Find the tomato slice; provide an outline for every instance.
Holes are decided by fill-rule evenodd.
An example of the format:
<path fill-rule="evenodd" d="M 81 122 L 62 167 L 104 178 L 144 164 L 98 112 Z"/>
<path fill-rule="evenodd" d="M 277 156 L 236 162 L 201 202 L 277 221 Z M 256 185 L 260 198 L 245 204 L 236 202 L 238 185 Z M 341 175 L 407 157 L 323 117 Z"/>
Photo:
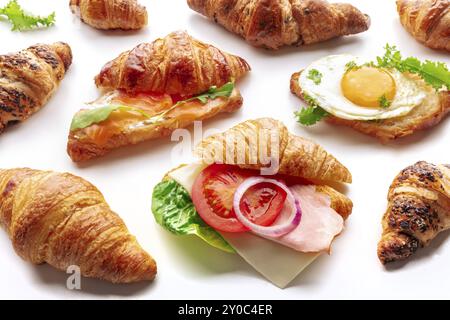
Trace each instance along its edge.
<path fill-rule="evenodd" d="M 219 164 L 213 164 L 204 169 L 197 178 L 193 185 L 192 194 L 192 199 L 199 215 L 207 224 L 217 230 L 227 232 L 243 232 L 248 230 L 236 217 L 233 207 L 233 199 L 235 191 L 242 182 L 249 177 L 258 175 L 258 171 L 245 170 L 234 166 Z M 272 224 L 278 216 L 283 208 L 286 196 L 285 191 L 278 187 L 270 184 L 262 183 L 251 187 L 244 195 L 240 204 L 242 212 L 254 223 L 265 226 Z"/>

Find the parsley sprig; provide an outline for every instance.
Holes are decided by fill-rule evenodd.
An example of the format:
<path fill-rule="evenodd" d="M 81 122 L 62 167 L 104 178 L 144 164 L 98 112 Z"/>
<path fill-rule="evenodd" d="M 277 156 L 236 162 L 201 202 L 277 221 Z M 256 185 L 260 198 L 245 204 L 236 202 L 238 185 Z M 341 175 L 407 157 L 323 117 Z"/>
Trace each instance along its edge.
<path fill-rule="evenodd" d="M 323 75 L 321 72 L 316 69 L 311 69 L 308 74 L 307 78 L 313 81 L 315 85 L 319 85 L 321 82 Z"/>
<path fill-rule="evenodd" d="M 12 24 L 12 31 L 26 31 L 41 27 L 48 27 L 54 25 L 55 21 L 55 12 L 54 12 L 46 17 L 37 16 L 26 13 L 20 5 L 17 0 L 11 0 L 6 6 L 0 9 L 0 17 L 6 17 L 8 21 Z"/>
<path fill-rule="evenodd" d="M 329 116 L 329 113 L 319 106 L 315 99 L 306 94 L 303 94 L 303 99 L 308 105 L 308 106 L 295 113 L 296 118 L 299 123 L 305 126 L 310 126 L 315 124 L 320 121 L 325 117 Z"/>
<path fill-rule="evenodd" d="M 389 108 L 393 102 L 388 99 L 387 99 L 386 95 L 383 94 L 379 99 L 378 101 L 380 106 L 380 107 L 385 108 Z"/>

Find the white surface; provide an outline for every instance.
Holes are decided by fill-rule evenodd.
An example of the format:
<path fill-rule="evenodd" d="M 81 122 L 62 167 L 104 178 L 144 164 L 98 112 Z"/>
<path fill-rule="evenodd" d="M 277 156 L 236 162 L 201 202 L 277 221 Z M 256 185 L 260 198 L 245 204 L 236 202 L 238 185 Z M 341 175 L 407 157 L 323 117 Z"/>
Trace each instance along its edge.
<path fill-rule="evenodd" d="M 13 34 L 6 23 L 0 22 L 1 53 L 18 50 L 38 42 L 67 41 L 74 51 L 74 62 L 59 90 L 47 106 L 23 124 L 10 129 L 0 137 L 0 167 L 5 168 L 24 166 L 73 172 L 93 182 L 104 194 L 113 209 L 120 214 L 140 242 L 157 259 L 159 271 L 157 279 L 152 285 L 143 283 L 129 286 L 114 285 L 96 280 L 82 279 L 82 291 L 68 291 L 65 286 L 66 275 L 48 266 L 35 266 L 24 262 L 15 254 L 5 233 L 0 231 L 0 298 L 136 298 L 159 299 L 216 298 L 281 299 L 345 298 L 450 298 L 448 268 L 450 261 L 450 244 L 447 231 L 408 262 L 391 266 L 388 270 L 381 266 L 376 255 L 376 246 L 381 232 L 380 220 L 386 206 L 387 188 L 398 171 L 418 160 L 426 160 L 437 163 L 449 163 L 448 140 L 450 136 L 450 124 L 448 119 L 433 129 L 385 146 L 372 139 L 349 129 L 322 124 L 305 130 L 296 124 L 293 113 L 301 104 L 289 91 L 289 79 L 291 74 L 324 55 L 346 53 L 370 57 L 383 53 L 385 43 L 397 44 L 404 54 L 449 62 L 448 54 L 431 51 L 417 43 L 400 26 L 393 1 L 350 1 L 372 17 L 372 28 L 366 33 L 309 47 L 284 49 L 275 53 L 250 47 L 241 39 L 189 10 L 184 0 L 141 0 L 148 8 L 150 19 L 149 29 L 136 33 L 100 32 L 81 24 L 72 17 L 66 0 L 21 0 L 24 6 L 42 14 L 56 9 L 57 26 L 48 30 Z M 209 247 L 196 238 L 180 238 L 171 235 L 156 224 L 150 211 L 152 189 L 166 171 L 184 160 L 181 156 L 169 161 L 174 145 L 166 139 L 120 150 L 106 157 L 82 166 L 74 165 L 65 152 L 69 125 L 73 114 L 87 101 L 95 99 L 98 93 L 92 80 L 104 63 L 141 42 L 153 40 L 177 29 L 186 29 L 194 36 L 247 59 L 254 71 L 239 84 L 245 100 L 242 110 L 234 114 L 217 118 L 207 122 L 204 127 L 223 130 L 246 119 L 264 116 L 270 116 L 283 120 L 292 132 L 313 138 L 349 167 L 354 177 L 354 183 L 348 187 L 348 194 L 356 204 L 345 231 L 334 244 L 332 256 L 322 256 L 285 290 L 273 286 L 239 258 Z"/>

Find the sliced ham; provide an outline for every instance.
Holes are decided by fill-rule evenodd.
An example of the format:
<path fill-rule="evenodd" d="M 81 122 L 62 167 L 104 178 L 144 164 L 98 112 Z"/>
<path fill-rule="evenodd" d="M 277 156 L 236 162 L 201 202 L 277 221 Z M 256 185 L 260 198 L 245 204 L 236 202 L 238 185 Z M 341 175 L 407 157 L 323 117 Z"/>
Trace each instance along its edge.
<path fill-rule="evenodd" d="M 311 185 L 296 185 L 290 188 L 296 198 L 299 199 L 302 212 L 302 219 L 298 227 L 289 233 L 281 237 L 275 238 L 266 238 L 274 241 L 300 252 L 318 252 L 329 251 L 333 240 L 343 230 L 344 224 L 344 220 L 335 210 L 330 207 L 331 201 L 327 195 L 317 192 L 315 186 Z M 290 208 L 285 208 L 278 219 L 274 224 L 283 224 L 289 218 L 290 212 Z"/>

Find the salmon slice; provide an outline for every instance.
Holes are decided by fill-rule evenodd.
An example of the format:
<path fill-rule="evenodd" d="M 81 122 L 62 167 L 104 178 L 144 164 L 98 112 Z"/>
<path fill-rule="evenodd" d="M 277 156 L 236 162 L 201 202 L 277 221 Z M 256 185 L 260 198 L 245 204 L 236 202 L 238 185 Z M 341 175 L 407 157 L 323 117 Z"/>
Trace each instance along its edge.
<path fill-rule="evenodd" d="M 195 121 L 200 121 L 208 119 L 220 113 L 234 112 L 242 106 L 243 100 L 239 90 L 235 88 L 229 97 L 219 97 L 204 104 L 198 100 L 181 102 L 175 108 L 171 109 L 178 101 L 178 97 L 165 94 L 140 94 L 132 96 L 118 90 L 110 92 L 91 104 L 93 108 L 110 105 L 122 105 L 140 110 L 119 109 L 112 112 L 108 119 L 99 123 L 93 124 L 86 128 L 70 131 L 67 149 L 69 155 L 74 162 L 80 162 L 105 155 L 114 149 L 139 143 L 148 140 L 169 136 L 175 129 L 188 127 Z M 162 117 L 160 114 L 167 112 Z"/>

